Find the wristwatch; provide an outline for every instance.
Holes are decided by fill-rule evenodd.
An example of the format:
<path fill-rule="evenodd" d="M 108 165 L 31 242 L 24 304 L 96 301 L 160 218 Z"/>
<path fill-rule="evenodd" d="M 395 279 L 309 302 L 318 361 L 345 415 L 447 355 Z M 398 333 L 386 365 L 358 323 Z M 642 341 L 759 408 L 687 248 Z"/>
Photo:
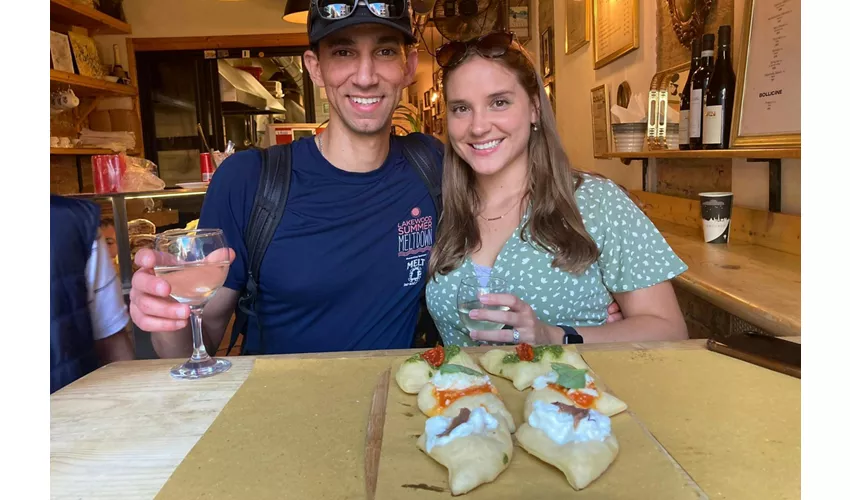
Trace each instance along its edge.
<path fill-rule="evenodd" d="M 573 327 L 565 325 L 556 325 L 564 331 L 563 344 L 580 344 L 584 342 L 582 337 Z"/>

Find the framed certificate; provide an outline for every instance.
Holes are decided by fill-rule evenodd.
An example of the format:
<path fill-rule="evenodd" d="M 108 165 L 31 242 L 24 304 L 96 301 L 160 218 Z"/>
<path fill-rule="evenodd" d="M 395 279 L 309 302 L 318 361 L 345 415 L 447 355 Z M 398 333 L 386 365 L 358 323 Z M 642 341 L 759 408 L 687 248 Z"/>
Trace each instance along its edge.
<path fill-rule="evenodd" d="M 591 28 L 591 15 L 587 5 L 587 0 L 571 0 L 566 2 L 566 44 L 565 48 L 566 54 L 571 54 L 589 42 L 589 35 Z"/>
<path fill-rule="evenodd" d="M 593 16 L 592 29 L 594 60 L 594 69 L 598 69 L 639 47 L 639 0 L 593 0 Z"/>
<path fill-rule="evenodd" d="M 610 152 L 611 134 L 610 119 L 610 109 L 608 97 L 608 88 L 606 84 L 591 89 L 591 113 L 593 141 L 593 152 L 594 158 L 601 158 L 606 154 Z"/>
<path fill-rule="evenodd" d="M 553 55 L 551 51 L 553 36 L 553 28 L 547 28 L 541 35 L 541 77 L 545 78 L 552 73 L 553 65 Z"/>
<path fill-rule="evenodd" d="M 760 148 L 773 147 L 800 148 L 801 141 L 801 0 L 787 0 L 780 2 L 765 0 L 746 0 L 741 43 L 743 48 L 736 64 L 736 85 L 730 144 L 732 148 Z"/>

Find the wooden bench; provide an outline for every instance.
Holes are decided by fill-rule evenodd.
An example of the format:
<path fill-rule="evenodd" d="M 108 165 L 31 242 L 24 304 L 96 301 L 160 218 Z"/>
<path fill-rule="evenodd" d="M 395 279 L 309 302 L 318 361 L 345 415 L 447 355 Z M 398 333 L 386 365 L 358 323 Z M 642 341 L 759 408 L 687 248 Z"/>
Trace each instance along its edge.
<path fill-rule="evenodd" d="M 730 335 L 748 330 L 760 331 L 779 336 L 801 336 L 801 298 L 800 217 L 737 207 L 733 209 L 730 243 L 726 245 L 707 244 L 703 242 L 699 201 L 634 190 L 633 195 L 677 254 L 690 268 L 673 281 L 692 338 Z"/>

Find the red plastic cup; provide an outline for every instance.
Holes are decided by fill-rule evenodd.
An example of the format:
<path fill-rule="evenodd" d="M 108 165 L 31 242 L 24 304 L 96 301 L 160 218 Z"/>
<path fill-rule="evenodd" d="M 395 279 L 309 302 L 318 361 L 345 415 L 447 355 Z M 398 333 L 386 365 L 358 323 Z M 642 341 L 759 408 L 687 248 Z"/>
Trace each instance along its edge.
<path fill-rule="evenodd" d="M 203 182 L 210 182 L 214 172 L 214 168 L 211 156 L 211 154 L 207 152 L 200 154 L 201 177 Z"/>
<path fill-rule="evenodd" d="M 104 155 L 93 155 L 91 158 L 94 190 L 97 194 L 110 192 L 108 170 L 107 172 L 108 166 L 104 158 Z"/>
<path fill-rule="evenodd" d="M 107 155 L 95 155 L 91 157 L 94 189 L 96 193 L 113 193 L 122 191 L 122 179 L 126 171 L 126 164 L 122 155 L 118 154 L 111 154 Z"/>

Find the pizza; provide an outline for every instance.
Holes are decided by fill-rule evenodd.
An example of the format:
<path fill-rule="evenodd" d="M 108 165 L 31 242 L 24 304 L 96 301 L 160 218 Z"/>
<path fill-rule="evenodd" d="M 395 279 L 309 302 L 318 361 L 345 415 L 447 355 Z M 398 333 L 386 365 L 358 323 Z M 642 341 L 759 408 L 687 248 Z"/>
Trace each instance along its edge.
<path fill-rule="evenodd" d="M 535 457 L 559 469 L 565 476 L 570 485 L 576 490 L 582 490 L 604 473 L 613 462 L 619 451 L 619 444 L 611 429 L 611 422 L 609 417 L 593 409 L 581 408 L 560 402 L 551 403 L 538 400 L 533 403 L 533 409 L 527 420 L 516 432 L 516 438 L 519 445 Z"/>
<path fill-rule="evenodd" d="M 420 410 L 427 416 L 445 415 L 452 416 L 456 414 L 463 408 L 470 408 L 485 407 L 489 413 L 499 415 L 505 422 L 511 434 L 515 431 L 515 422 L 488 376 L 483 372 L 460 365 L 443 364 L 419 392 L 417 402 Z"/>
<path fill-rule="evenodd" d="M 597 387 L 594 379 L 588 370 L 579 368 L 563 363 L 551 363 L 552 370 L 546 374 L 536 378 L 532 385 L 533 390 L 526 399 L 523 418 L 528 419 L 533 410 L 535 402 L 540 401 L 547 403 L 553 403 L 558 402 L 584 409 L 594 409 L 609 417 L 626 410 L 627 406 L 623 401 Z"/>
<path fill-rule="evenodd" d="M 561 345 L 541 346 L 533 346 L 523 343 L 517 345 L 514 352 L 508 352 L 498 349 L 491 350 L 481 356 L 479 360 L 484 369 L 491 374 L 511 380 L 516 388 L 521 391 L 531 386 L 536 378 L 550 372 L 552 363 L 564 363 L 580 369 L 590 369 L 576 350 L 570 347 Z"/>
<path fill-rule="evenodd" d="M 395 379 L 400 388 L 408 394 L 418 394 L 422 388 L 431 378 L 439 367 L 447 363 L 463 366 L 475 370 L 481 370 L 474 360 L 457 346 L 446 347 L 438 346 L 413 356 L 404 361 L 395 374 Z"/>
<path fill-rule="evenodd" d="M 480 485 L 494 481 L 508 466 L 513 456 L 513 442 L 507 424 L 499 414 L 491 414 L 483 405 L 472 408 L 460 408 L 455 416 L 438 415 L 426 420 L 425 431 L 417 440 L 417 447 L 448 470 L 450 488 L 453 495 L 460 495 L 468 492 Z"/>

